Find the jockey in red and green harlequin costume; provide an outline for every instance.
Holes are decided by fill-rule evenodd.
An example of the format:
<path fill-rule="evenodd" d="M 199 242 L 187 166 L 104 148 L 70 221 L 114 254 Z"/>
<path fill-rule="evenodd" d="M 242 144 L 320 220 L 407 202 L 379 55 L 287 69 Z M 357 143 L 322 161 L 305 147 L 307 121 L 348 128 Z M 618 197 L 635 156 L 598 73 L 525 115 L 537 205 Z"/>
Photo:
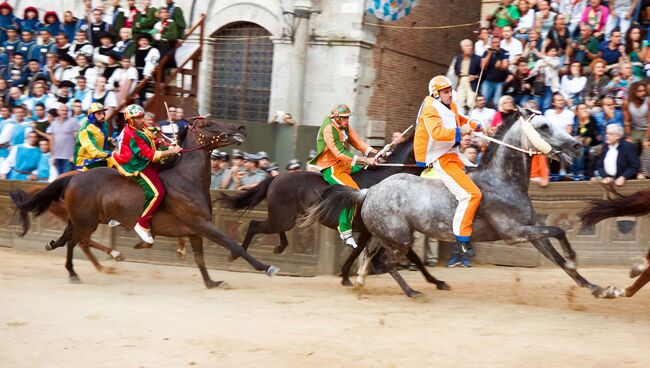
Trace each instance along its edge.
<path fill-rule="evenodd" d="M 350 108 L 343 103 L 333 107 L 330 115 L 325 118 L 318 133 L 317 144 L 317 155 L 309 162 L 319 167 L 325 181 L 331 185 L 343 185 L 357 189 L 359 188 L 350 175 L 362 168 L 356 163 L 365 164 L 374 164 L 374 158 L 366 157 L 371 153 L 378 152 L 360 139 L 356 132 L 349 124 Z M 357 244 L 352 236 L 352 224 L 355 208 L 346 208 L 340 213 L 338 229 L 342 240 L 351 248 L 356 248 Z M 363 153 L 365 157 L 359 157 L 348 150 L 350 145 Z"/>
<path fill-rule="evenodd" d="M 140 106 L 135 104 L 127 106 L 125 113 L 125 119 L 128 123 L 119 136 L 117 152 L 112 156 L 118 170 L 122 175 L 130 176 L 144 189 L 145 197 L 144 210 L 133 230 L 146 242 L 153 245 L 153 239 L 150 229 L 153 214 L 164 198 L 165 191 L 157 172 L 157 167 L 151 163 L 156 162 L 171 155 L 180 153 L 180 147 L 174 146 L 165 151 L 157 150 L 156 144 L 144 125 L 145 110 Z"/>

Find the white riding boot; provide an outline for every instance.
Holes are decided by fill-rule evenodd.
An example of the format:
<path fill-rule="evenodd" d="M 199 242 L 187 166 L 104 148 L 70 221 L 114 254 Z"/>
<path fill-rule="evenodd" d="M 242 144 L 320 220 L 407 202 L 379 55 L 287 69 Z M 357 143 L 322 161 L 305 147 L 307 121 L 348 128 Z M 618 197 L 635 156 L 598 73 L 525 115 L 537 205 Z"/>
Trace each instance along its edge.
<path fill-rule="evenodd" d="M 151 244 L 155 243 L 154 242 L 153 236 L 151 234 L 150 230 L 146 229 L 142 227 L 138 224 L 136 224 L 134 228 L 135 232 L 139 235 L 144 242 Z"/>

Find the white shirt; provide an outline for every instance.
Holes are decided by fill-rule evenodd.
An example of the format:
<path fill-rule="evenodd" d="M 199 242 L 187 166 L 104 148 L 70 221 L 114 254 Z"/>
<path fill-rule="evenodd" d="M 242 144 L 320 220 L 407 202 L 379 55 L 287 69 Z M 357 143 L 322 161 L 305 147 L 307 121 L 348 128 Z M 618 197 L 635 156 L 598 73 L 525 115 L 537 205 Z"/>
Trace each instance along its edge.
<path fill-rule="evenodd" d="M 525 15 L 521 16 L 518 22 L 516 30 L 523 29 L 527 30 L 534 27 L 536 18 L 535 17 L 535 12 L 533 9 L 529 9 L 527 13 Z"/>
<path fill-rule="evenodd" d="M 133 80 L 129 89 L 128 94 L 132 93 L 138 83 L 138 73 L 136 67 L 131 67 L 126 70 L 122 68 L 116 69 L 109 79 L 107 84 L 112 86 L 116 81 L 121 86 L 125 85 L 128 80 Z M 123 92 L 120 88 L 121 95 Z"/>
<path fill-rule="evenodd" d="M 575 114 L 570 110 L 565 108 L 559 115 L 554 109 L 548 109 L 544 114 L 550 121 L 558 127 L 564 129 L 567 131 L 572 128 L 574 124 Z"/>
<path fill-rule="evenodd" d="M 511 62 L 519 58 L 523 53 L 523 46 L 521 42 L 513 37 L 507 43 L 505 39 L 500 41 L 500 47 L 505 50 L 509 52 L 509 59 Z"/>
<path fill-rule="evenodd" d="M 92 103 L 94 98 L 101 98 L 104 92 L 107 92 L 103 105 L 107 108 L 112 107 L 117 107 L 117 101 L 115 95 L 115 93 L 111 91 L 104 91 L 101 93 L 94 91 L 91 93 L 87 93 L 82 104 L 82 110 L 87 111 Z"/>
<path fill-rule="evenodd" d="M 482 58 L 487 48 L 488 45 L 481 40 L 479 40 L 475 42 L 474 47 L 474 53 Z"/>
<path fill-rule="evenodd" d="M 614 177 L 617 173 L 618 144 L 614 145 L 610 145 L 607 153 L 604 159 L 604 167 L 605 173 L 601 173 L 601 175 L 606 176 L 603 174 Z"/>
<path fill-rule="evenodd" d="M 496 110 L 489 108 L 486 107 L 482 108 L 475 108 L 471 111 L 470 118 L 478 121 L 484 126 L 489 126 L 492 121 L 495 114 L 496 114 Z"/>
<path fill-rule="evenodd" d="M 571 78 L 566 75 L 562 77 L 560 85 L 560 92 L 566 99 L 570 99 L 582 92 L 587 82 L 587 78 L 583 76 L 576 78 Z"/>

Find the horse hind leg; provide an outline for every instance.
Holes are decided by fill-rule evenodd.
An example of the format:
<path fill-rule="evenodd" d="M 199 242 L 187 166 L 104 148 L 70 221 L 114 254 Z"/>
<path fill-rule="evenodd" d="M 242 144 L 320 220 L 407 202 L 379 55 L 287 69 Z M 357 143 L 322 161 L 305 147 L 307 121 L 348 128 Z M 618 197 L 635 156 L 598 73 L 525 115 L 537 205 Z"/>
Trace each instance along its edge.
<path fill-rule="evenodd" d="M 105 246 L 99 243 L 95 242 L 91 240 L 88 240 L 88 246 L 92 248 L 94 248 L 107 254 L 114 260 L 118 262 L 125 261 L 126 259 L 118 250 L 108 247 Z"/>
<path fill-rule="evenodd" d="M 178 239 L 177 237 L 178 248 L 176 251 L 177 258 L 180 260 L 184 261 L 186 258 L 186 253 L 185 249 L 186 245 L 184 237 L 179 237 Z"/>
<path fill-rule="evenodd" d="M 415 264 L 425 278 L 427 282 L 435 284 L 438 290 L 451 290 L 450 286 L 444 281 L 436 279 L 433 275 L 430 274 L 422 262 L 419 256 L 414 252 L 412 248 L 409 248 L 407 256 L 411 262 Z"/>
<path fill-rule="evenodd" d="M 286 236 L 283 231 L 279 230 L 273 228 L 268 220 L 265 221 L 251 220 L 248 227 L 244 240 L 242 244 L 243 249 L 247 251 L 249 248 L 255 235 L 262 233 L 263 234 L 267 234 L 280 233 L 280 238 L 281 244 L 274 249 L 274 253 L 278 254 L 282 252 L 287 247 L 288 243 Z M 233 261 L 239 258 L 239 254 L 232 253 L 228 258 L 229 261 Z"/>
<path fill-rule="evenodd" d="M 399 273 L 392 264 L 389 269 L 389 273 L 395 280 L 402 289 L 407 296 L 411 298 L 416 298 L 422 296 L 422 293 L 416 290 L 412 289 Z"/>
<path fill-rule="evenodd" d="M 67 248 L 65 268 L 69 271 L 69 281 L 76 284 L 81 283 L 81 281 L 78 276 L 74 269 L 73 264 L 73 252 L 76 245 L 78 241 L 72 239 L 67 242 Z"/>
<path fill-rule="evenodd" d="M 280 254 L 284 252 L 284 251 L 287 247 L 289 243 L 285 232 L 281 231 L 279 234 L 280 240 L 280 245 L 276 246 L 273 251 L 273 253 L 278 254 Z"/>
<path fill-rule="evenodd" d="M 341 281 L 341 285 L 348 287 L 354 286 L 349 279 L 350 269 L 363 250 L 365 249 L 367 244 L 371 237 L 371 235 L 368 231 L 364 231 L 359 238 L 358 243 L 358 247 L 352 250 L 352 252 L 344 264 L 341 269 L 341 275 L 342 279 Z"/>
<path fill-rule="evenodd" d="M 47 243 L 46 244 L 44 248 L 46 251 L 50 251 L 63 246 L 66 245 L 71 238 L 73 233 L 73 229 L 72 224 L 68 223 L 65 228 L 63 234 L 56 240 L 52 240 Z"/>
<path fill-rule="evenodd" d="M 190 236 L 190 243 L 193 251 L 195 262 L 196 262 L 202 276 L 205 285 L 208 289 L 217 288 L 215 287 L 225 286 L 224 281 L 213 281 L 210 277 L 206 267 L 205 262 L 203 250 L 203 239 L 199 236 Z"/>
<path fill-rule="evenodd" d="M 83 241 L 79 243 L 79 244 L 82 250 L 88 259 L 93 265 L 98 272 L 102 272 L 104 271 L 104 267 L 99 263 L 97 259 L 91 251 L 90 251 L 88 242 L 84 241 Z"/>

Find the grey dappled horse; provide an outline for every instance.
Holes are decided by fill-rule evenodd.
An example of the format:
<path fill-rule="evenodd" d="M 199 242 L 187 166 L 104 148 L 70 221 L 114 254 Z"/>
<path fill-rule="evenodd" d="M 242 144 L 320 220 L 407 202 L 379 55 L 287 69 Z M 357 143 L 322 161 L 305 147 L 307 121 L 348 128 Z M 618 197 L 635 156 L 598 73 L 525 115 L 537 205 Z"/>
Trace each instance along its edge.
<path fill-rule="evenodd" d="M 341 186 L 333 186 L 324 193 L 323 200 L 309 210 L 303 222 L 308 223 L 326 217 L 338 216 L 335 207 L 356 205 L 360 208 L 363 221 L 373 237 L 372 245 L 366 249 L 362 257 L 357 283 L 361 288 L 364 284 L 370 257 L 380 248 L 384 248 L 384 257 L 390 273 L 409 297 L 421 295 L 418 291 L 413 290 L 398 273 L 395 266 L 413 244 L 413 231 L 418 231 L 438 240 L 455 241 L 452 231 L 452 219 L 458 202 L 440 180 L 422 178 L 412 175 L 398 174 L 390 177 L 364 192 Z M 480 189 L 483 195 L 473 226 L 472 240 L 478 242 L 503 240 L 510 245 L 530 241 L 544 256 L 560 267 L 582 287 L 588 287 L 594 294 L 602 289 L 598 286 L 590 283 L 575 270 L 575 254 L 563 230 L 557 227 L 540 225 L 528 195 L 531 155 L 492 143 L 485 153 L 480 166 L 468 174 Z M 516 147 L 534 147 L 552 157 L 568 163 L 581 154 L 582 144 L 568 134 L 564 129 L 553 124 L 544 117 L 537 115 L 526 115 L 522 114 L 509 130 L 502 125 L 494 136 Z M 558 239 L 564 251 L 565 258 L 553 248 L 549 238 Z"/>

